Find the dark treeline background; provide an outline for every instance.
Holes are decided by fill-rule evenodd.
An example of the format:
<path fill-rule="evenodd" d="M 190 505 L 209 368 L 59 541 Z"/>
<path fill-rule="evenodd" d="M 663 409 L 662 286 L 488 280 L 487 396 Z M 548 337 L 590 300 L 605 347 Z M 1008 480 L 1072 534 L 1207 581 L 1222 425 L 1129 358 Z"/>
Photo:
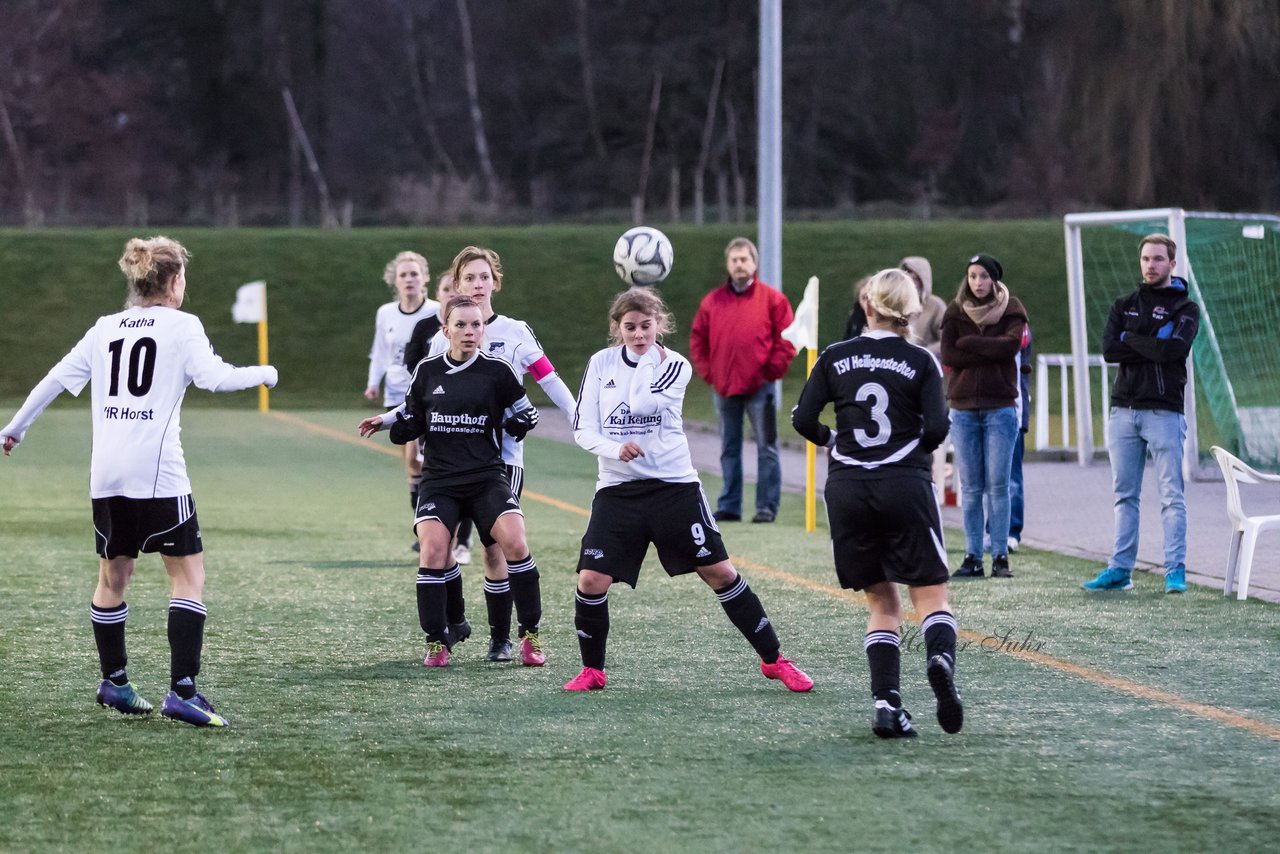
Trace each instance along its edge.
<path fill-rule="evenodd" d="M 0 0 L 0 224 L 363 224 L 611 218 L 742 220 L 754 202 L 757 0 Z M 783 6 L 785 203 L 792 214 L 1052 214 L 1069 208 L 1162 205 L 1239 210 L 1280 208 L 1280 1 L 1260 0 L 795 0 Z M 297 108 L 291 124 L 286 94 Z"/>

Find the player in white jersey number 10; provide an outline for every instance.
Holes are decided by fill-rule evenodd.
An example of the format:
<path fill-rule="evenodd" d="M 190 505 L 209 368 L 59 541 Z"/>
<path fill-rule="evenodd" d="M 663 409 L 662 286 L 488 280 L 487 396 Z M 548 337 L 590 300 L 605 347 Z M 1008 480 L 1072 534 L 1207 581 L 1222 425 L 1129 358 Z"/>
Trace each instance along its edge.
<path fill-rule="evenodd" d="M 658 343 L 659 336 L 671 330 L 671 317 L 658 294 L 649 288 L 634 288 L 616 297 L 609 312 L 611 336 L 615 345 L 593 355 L 584 375 L 572 424 L 576 443 L 599 457 L 599 476 L 588 525 L 581 544 L 574 618 L 584 667 L 579 675 L 564 686 L 567 691 L 584 691 L 605 688 L 605 646 L 610 626 L 607 592 L 615 580 L 634 587 L 650 543 L 655 545 L 663 569 L 672 576 L 695 572 L 715 593 L 727 615 L 760 656 L 762 674 L 799 693 L 811 690 L 813 681 L 780 653 L 779 639 L 757 595 L 732 565 L 703 493 L 682 426 L 682 403 L 693 370 L 686 358 Z"/>
<path fill-rule="evenodd" d="M 170 690 L 161 707 L 162 716 L 197 726 L 227 726 L 227 722 L 196 689 L 205 624 L 203 546 L 179 437 L 180 408 L 187 385 L 224 392 L 277 384 L 277 370 L 270 366 L 233 367 L 214 354 L 199 318 L 179 310 L 185 298 L 187 250 L 174 240 L 158 237 L 130 240 L 118 264 L 128 280 L 128 301 L 125 310 L 100 318 L 30 394 L 0 434 L 7 457 L 50 402 L 65 390 L 77 395 L 90 382 L 93 429 L 90 488 L 100 576 L 89 609 L 103 677 L 96 694 L 97 703 L 125 714 L 149 714 L 153 706 L 141 697 L 128 679 L 125 634 L 128 607 L 123 598 L 139 552 L 160 552 L 171 583 L 167 633 L 171 652 Z"/>

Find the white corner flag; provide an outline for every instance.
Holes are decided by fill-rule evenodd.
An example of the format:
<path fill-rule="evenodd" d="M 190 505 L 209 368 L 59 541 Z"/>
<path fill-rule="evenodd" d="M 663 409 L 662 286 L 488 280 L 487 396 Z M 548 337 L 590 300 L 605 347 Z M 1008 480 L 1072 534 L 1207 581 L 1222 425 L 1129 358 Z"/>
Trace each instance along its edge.
<path fill-rule="evenodd" d="M 257 281 L 240 286 L 236 292 L 236 298 L 232 308 L 233 321 L 237 323 L 259 323 L 266 319 L 266 283 L 262 281 Z"/>
<path fill-rule="evenodd" d="M 808 281 L 801 301 L 794 311 L 794 323 L 781 333 L 782 337 L 791 342 L 797 349 L 808 349 L 815 352 L 818 348 L 818 319 L 819 279 L 813 275 Z"/>
<path fill-rule="evenodd" d="M 259 351 L 259 365 L 268 365 L 267 297 L 265 281 L 255 281 L 241 286 L 237 289 L 235 301 L 232 308 L 233 321 L 237 323 L 257 323 Z M 267 386 L 259 386 L 259 408 L 261 412 L 269 412 L 269 396 Z"/>

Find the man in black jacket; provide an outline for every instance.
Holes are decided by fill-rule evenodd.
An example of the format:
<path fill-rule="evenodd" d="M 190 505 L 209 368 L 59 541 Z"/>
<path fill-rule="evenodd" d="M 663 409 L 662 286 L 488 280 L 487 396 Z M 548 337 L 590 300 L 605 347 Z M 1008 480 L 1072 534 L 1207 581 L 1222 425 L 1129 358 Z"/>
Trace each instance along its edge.
<path fill-rule="evenodd" d="M 1144 281 L 1134 293 L 1118 299 L 1112 307 L 1103 336 L 1104 359 L 1120 366 L 1112 392 L 1108 428 L 1108 450 L 1113 473 L 1115 500 L 1115 546 L 1109 566 L 1082 586 L 1089 590 L 1125 590 L 1133 588 L 1131 575 L 1138 549 L 1140 494 L 1148 450 L 1155 463 L 1161 496 L 1166 593 L 1185 592 L 1186 518 L 1182 465 L 1185 434 L 1184 395 L 1187 379 L 1187 360 L 1199 327 L 1200 308 L 1188 296 L 1186 281 L 1173 275 L 1177 244 L 1164 234 L 1151 234 L 1141 240 L 1139 257 Z"/>

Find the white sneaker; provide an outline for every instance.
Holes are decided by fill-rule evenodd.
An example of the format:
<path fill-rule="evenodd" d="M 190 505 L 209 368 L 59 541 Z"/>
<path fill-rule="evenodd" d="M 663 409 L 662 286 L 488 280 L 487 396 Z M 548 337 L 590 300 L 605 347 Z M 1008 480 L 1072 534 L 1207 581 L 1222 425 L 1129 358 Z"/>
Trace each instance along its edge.
<path fill-rule="evenodd" d="M 1010 536 L 1007 541 L 1007 545 L 1009 553 L 1014 553 L 1018 551 L 1020 542 L 1017 538 Z"/>
<path fill-rule="evenodd" d="M 471 551 L 469 547 L 465 545 L 460 544 L 454 548 L 453 555 L 456 562 L 461 565 L 466 565 L 470 563 L 472 559 Z"/>

